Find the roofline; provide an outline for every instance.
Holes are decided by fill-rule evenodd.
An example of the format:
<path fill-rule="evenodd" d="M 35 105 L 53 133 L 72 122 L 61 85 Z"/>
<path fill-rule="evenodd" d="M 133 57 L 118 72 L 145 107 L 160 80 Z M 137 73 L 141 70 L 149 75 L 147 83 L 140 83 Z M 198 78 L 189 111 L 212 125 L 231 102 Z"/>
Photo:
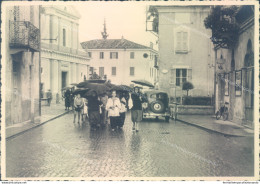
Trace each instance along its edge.
<path fill-rule="evenodd" d="M 152 51 L 156 53 L 158 53 L 158 51 L 151 48 L 143 48 L 137 49 L 139 48 L 134 48 L 130 49 L 132 48 L 123 49 L 119 48 L 121 49 L 113 48 L 109 48 L 95 49 L 90 49 L 88 48 L 85 50 L 90 51 L 102 51 L 107 50 L 105 51 L 114 50 L 112 51 L 117 50 L 123 51 L 126 50 L 130 51 L 131 50 L 139 50 L 139 51 L 143 50 L 147 50 Z"/>

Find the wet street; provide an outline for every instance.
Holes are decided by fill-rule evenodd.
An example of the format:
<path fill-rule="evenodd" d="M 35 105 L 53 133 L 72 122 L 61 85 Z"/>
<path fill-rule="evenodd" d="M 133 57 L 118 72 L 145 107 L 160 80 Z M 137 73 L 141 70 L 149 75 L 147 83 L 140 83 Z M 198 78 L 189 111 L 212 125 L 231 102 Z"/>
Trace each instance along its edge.
<path fill-rule="evenodd" d="M 123 129 L 112 132 L 108 127 L 102 130 L 91 131 L 89 125 L 81 127 L 73 124 L 73 114 L 70 113 L 13 139 L 6 141 L 7 156 L 6 161 L 7 168 L 6 169 L 7 177 L 181 177 L 204 176 L 253 176 L 254 172 L 253 147 L 253 138 L 247 137 L 226 137 L 218 134 L 212 133 L 178 122 L 171 120 L 168 124 L 162 120 L 157 121 L 153 120 L 147 120 L 140 123 L 139 128 L 140 132 L 132 132 L 129 113 Z"/>

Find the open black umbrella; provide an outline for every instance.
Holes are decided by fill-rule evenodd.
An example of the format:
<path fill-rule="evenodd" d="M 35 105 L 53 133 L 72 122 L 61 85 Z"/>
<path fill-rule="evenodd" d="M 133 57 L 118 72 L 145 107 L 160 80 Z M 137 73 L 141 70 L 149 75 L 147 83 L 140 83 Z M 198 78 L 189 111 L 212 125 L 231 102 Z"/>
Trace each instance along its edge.
<path fill-rule="evenodd" d="M 98 95 L 103 94 L 110 90 L 110 88 L 104 84 L 96 83 L 82 82 L 78 84 L 77 87 L 82 88 L 88 88 L 97 92 Z"/>
<path fill-rule="evenodd" d="M 120 91 L 121 92 L 125 92 L 130 93 L 128 92 L 133 92 L 133 89 L 131 87 L 124 85 L 120 85 L 112 87 L 112 90 Z"/>
<path fill-rule="evenodd" d="M 62 91 L 67 90 L 73 88 L 71 87 L 66 87 L 62 88 Z"/>
<path fill-rule="evenodd" d="M 80 95 L 82 96 L 91 89 L 88 88 L 79 88 L 73 91 L 73 95 L 81 94 Z"/>
<path fill-rule="evenodd" d="M 132 80 L 133 83 L 138 84 L 144 86 L 150 87 L 154 87 L 155 86 L 151 83 L 145 80 Z"/>
<path fill-rule="evenodd" d="M 88 79 L 90 80 L 86 80 L 85 82 L 94 83 L 105 83 L 106 81 L 107 80 L 99 79 Z"/>

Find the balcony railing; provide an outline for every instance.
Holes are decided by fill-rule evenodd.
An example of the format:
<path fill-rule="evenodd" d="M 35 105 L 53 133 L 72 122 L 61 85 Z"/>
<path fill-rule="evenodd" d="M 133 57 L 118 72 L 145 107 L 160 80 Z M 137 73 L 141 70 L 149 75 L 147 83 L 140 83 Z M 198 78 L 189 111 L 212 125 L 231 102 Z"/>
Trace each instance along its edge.
<path fill-rule="evenodd" d="M 31 23 L 32 22 L 26 21 L 10 21 L 9 29 L 10 33 L 9 42 L 9 46 L 12 48 L 21 48 L 30 49 L 34 51 L 39 51 L 40 49 L 40 30 Z"/>

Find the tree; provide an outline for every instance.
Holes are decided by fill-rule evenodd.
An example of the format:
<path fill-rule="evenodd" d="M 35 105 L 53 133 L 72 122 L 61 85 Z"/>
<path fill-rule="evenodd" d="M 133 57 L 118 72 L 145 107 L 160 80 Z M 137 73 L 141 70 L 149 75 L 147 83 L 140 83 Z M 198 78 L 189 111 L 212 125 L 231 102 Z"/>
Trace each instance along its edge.
<path fill-rule="evenodd" d="M 186 90 L 187 92 L 187 97 L 188 95 L 189 90 L 190 90 L 194 88 L 194 87 L 192 83 L 187 81 L 188 82 L 184 82 L 182 88 L 182 90 Z"/>
<path fill-rule="evenodd" d="M 214 44 L 222 48 L 233 48 L 236 44 L 238 40 L 238 36 L 239 26 L 236 22 L 236 20 L 235 16 L 239 8 L 240 7 L 234 6 L 215 6 L 212 10 L 210 14 L 208 16 L 204 21 L 205 28 L 213 30 L 212 31 L 212 35 L 211 39 L 213 43 Z"/>

